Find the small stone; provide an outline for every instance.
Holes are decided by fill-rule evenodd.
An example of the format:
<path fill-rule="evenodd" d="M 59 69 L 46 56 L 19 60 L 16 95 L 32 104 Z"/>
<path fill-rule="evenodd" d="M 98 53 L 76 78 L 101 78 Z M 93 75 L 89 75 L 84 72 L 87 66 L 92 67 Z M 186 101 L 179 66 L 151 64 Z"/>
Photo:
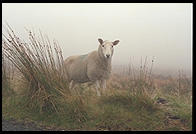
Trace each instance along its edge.
<path fill-rule="evenodd" d="M 174 115 L 173 117 L 172 115 L 168 117 L 171 119 L 172 119 L 176 120 L 181 118 L 179 117 Z"/>
<path fill-rule="evenodd" d="M 161 104 L 165 104 L 169 102 L 166 100 L 166 99 L 158 97 L 157 99 L 157 103 Z"/>

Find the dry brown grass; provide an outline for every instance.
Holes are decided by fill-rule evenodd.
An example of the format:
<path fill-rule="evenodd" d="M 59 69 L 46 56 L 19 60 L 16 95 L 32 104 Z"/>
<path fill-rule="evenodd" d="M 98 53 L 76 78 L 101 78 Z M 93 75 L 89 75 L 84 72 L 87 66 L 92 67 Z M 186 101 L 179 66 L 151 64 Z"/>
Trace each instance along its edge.
<path fill-rule="evenodd" d="M 40 111 L 42 111 L 43 107 L 50 105 L 57 111 L 55 100 L 55 98 L 61 97 L 65 97 L 65 95 L 70 93 L 67 84 L 66 78 L 65 71 L 63 68 L 63 58 L 61 49 L 55 40 L 52 44 L 46 35 L 45 38 L 41 32 L 37 35 L 30 30 L 27 30 L 29 37 L 29 42 L 27 43 L 17 36 L 9 25 L 5 29 L 7 33 L 4 33 L 2 43 L 3 50 L 3 54 L 14 66 L 21 74 L 26 85 L 24 87 L 26 91 L 28 97 L 29 103 L 32 107 L 35 103 L 35 106 L 40 106 Z"/>

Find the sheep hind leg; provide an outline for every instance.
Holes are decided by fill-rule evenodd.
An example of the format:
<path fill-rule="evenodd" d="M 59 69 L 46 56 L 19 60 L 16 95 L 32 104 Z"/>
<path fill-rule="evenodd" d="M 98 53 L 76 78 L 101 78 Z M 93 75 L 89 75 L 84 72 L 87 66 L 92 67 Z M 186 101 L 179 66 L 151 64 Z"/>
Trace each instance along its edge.
<path fill-rule="evenodd" d="M 71 80 L 71 82 L 69 84 L 69 89 L 72 90 L 74 86 L 74 84 L 75 84 L 73 80 Z"/>
<path fill-rule="evenodd" d="M 98 80 L 96 82 L 96 88 L 97 96 L 101 96 L 99 89 L 100 88 L 100 84 Z"/>
<path fill-rule="evenodd" d="M 69 85 L 69 89 L 71 92 L 76 89 L 73 88 L 75 88 L 75 84 L 76 84 L 72 79 Z"/>

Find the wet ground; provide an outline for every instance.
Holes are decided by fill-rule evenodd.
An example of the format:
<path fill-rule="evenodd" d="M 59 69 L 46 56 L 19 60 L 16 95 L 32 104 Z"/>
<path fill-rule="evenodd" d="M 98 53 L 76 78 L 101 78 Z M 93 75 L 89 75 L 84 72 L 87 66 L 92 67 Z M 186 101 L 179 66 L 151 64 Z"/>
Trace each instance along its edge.
<path fill-rule="evenodd" d="M 30 122 L 26 123 L 17 121 L 13 119 L 9 120 L 2 119 L 2 131 L 58 131 L 60 130 L 50 128 L 42 127 L 40 127 L 34 123 Z"/>

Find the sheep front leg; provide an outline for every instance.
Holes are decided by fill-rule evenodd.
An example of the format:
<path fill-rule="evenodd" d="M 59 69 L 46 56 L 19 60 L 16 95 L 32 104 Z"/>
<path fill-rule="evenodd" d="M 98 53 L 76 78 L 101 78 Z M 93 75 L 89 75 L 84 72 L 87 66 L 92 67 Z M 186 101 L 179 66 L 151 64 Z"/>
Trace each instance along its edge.
<path fill-rule="evenodd" d="M 97 96 L 101 96 L 100 91 L 99 92 L 100 84 L 98 79 L 96 82 L 96 88 Z"/>
<path fill-rule="evenodd" d="M 104 79 L 105 80 L 101 80 L 101 84 L 103 92 L 105 93 L 106 89 L 106 80 Z"/>

